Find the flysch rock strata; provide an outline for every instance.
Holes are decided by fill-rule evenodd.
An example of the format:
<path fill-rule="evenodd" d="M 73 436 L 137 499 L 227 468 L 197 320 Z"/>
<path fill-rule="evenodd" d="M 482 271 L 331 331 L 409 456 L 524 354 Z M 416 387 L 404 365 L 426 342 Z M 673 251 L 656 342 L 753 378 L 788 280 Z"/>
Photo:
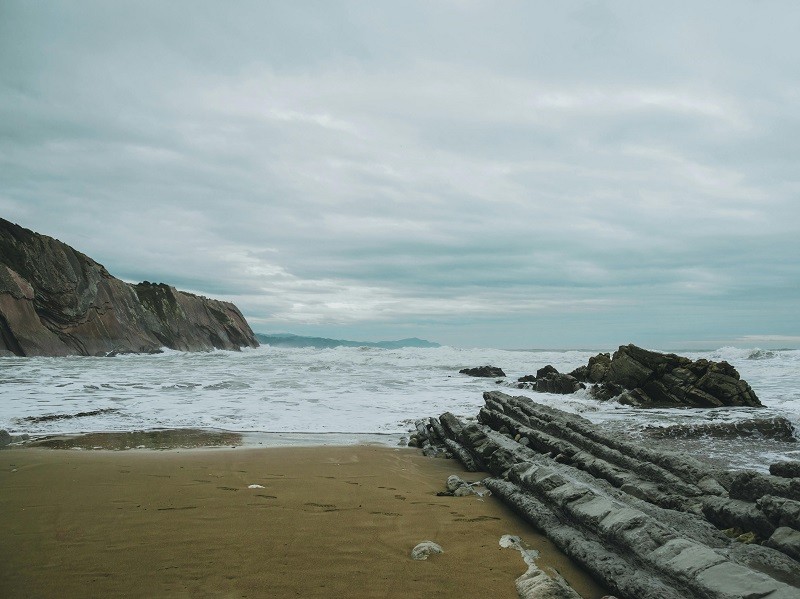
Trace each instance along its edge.
<path fill-rule="evenodd" d="M 419 422 L 410 443 L 424 448 L 425 454 L 459 458 L 468 470 L 490 472 L 483 484 L 622 599 L 787 599 L 800 597 L 800 504 L 797 494 L 800 480 L 751 472 L 733 473 L 705 464 L 684 453 L 649 449 L 608 434 L 582 417 L 539 404 L 526 397 L 515 397 L 495 391 L 484 393 L 485 404 L 474 423 L 463 421 L 449 413 Z"/>

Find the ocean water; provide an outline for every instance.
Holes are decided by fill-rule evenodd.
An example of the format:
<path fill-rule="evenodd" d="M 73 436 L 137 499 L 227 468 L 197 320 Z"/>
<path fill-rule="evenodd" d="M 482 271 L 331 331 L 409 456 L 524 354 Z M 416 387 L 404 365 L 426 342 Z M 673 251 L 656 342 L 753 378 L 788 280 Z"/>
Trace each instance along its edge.
<path fill-rule="evenodd" d="M 497 389 L 515 395 L 527 395 L 542 403 L 577 413 L 615 432 L 656 444 L 642 433 L 647 426 L 728 421 L 757 417 L 785 416 L 800 432 L 800 350 L 771 350 L 724 348 L 705 352 L 677 352 L 694 359 L 727 360 L 753 388 L 766 408 L 674 409 L 641 410 L 594 400 L 583 391 L 566 397 L 513 388 L 513 381 L 550 363 L 564 373 L 584 364 L 598 351 L 511 351 L 491 349 L 409 348 L 394 350 L 372 348 L 294 349 L 265 347 L 237 352 L 186 353 L 169 351 L 156 355 L 127 355 L 110 358 L 80 357 L 56 358 L 0 358 L 0 428 L 32 435 L 193 427 L 245 432 L 386 435 L 387 442 L 395 443 L 413 427 L 413 420 L 450 411 L 462 417 L 474 417 L 483 404 L 482 391 Z M 668 442 L 734 465 L 762 468 L 770 460 L 798 456 L 793 444 L 751 438 L 744 443 L 705 440 Z M 508 376 L 505 383 L 460 375 L 458 369 L 487 364 L 502 367 Z M 45 416 L 68 416 L 64 418 L 40 420 Z M 95 415 L 75 416 L 100 411 Z"/>

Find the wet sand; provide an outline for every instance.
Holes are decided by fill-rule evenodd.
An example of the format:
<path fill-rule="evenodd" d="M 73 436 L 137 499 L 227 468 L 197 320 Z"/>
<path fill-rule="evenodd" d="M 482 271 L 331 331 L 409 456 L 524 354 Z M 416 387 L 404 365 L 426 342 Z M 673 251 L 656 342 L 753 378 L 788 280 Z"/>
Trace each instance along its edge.
<path fill-rule="evenodd" d="M 583 597 L 597 599 L 606 593 L 515 514 L 492 497 L 437 497 L 450 473 L 474 482 L 482 475 L 464 472 L 457 461 L 425 458 L 417 450 L 365 445 L 344 447 L 94 451 L 15 448 L 0 450 L 0 597 L 372 597 L 406 599 L 413 597 L 470 597 L 517 598 L 513 581 L 527 569 L 518 552 L 498 546 L 502 534 L 515 534 L 541 552 L 538 567 L 556 569 Z M 446 551 L 421 562 L 410 559 L 411 549 L 423 539 L 438 542 Z"/>

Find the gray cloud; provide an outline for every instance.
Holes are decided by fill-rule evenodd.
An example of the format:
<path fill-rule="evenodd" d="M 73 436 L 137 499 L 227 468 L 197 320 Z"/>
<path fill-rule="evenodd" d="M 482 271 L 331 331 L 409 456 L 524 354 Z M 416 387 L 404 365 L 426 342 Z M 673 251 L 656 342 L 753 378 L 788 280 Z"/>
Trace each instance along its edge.
<path fill-rule="evenodd" d="M 793 3 L 719 2 L 662 6 L 638 2 L 491 3 L 485 2 L 366 3 L 332 2 L 263 3 L 118 3 L 65 1 L 48 3 L 4 2 L 0 10 L 0 211 L 5 217 L 74 245 L 128 280 L 161 280 L 237 302 L 257 329 L 367 338 L 415 334 L 454 344 L 510 346 L 610 346 L 631 340 L 659 347 L 797 338 L 798 269 L 800 120 L 796 34 L 800 13 Z"/>

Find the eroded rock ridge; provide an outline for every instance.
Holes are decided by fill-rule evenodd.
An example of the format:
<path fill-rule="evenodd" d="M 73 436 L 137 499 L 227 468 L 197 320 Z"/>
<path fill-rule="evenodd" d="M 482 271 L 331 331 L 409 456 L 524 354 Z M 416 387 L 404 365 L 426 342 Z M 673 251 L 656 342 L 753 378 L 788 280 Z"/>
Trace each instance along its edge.
<path fill-rule="evenodd" d="M 686 453 L 655 450 L 608 434 L 582 417 L 538 404 L 527 397 L 515 397 L 496 391 L 484 393 L 485 404 L 474 423 L 461 420 L 450 413 L 417 422 L 417 430 L 410 440 L 428 455 L 445 454 L 459 459 L 468 470 L 491 473 L 482 483 L 622 599 L 735 599 L 754 598 L 785 599 L 797 597 L 800 584 L 800 478 L 775 476 L 748 471 L 733 473 L 704 464 Z M 794 465 L 787 465 L 781 473 L 794 474 Z"/>

